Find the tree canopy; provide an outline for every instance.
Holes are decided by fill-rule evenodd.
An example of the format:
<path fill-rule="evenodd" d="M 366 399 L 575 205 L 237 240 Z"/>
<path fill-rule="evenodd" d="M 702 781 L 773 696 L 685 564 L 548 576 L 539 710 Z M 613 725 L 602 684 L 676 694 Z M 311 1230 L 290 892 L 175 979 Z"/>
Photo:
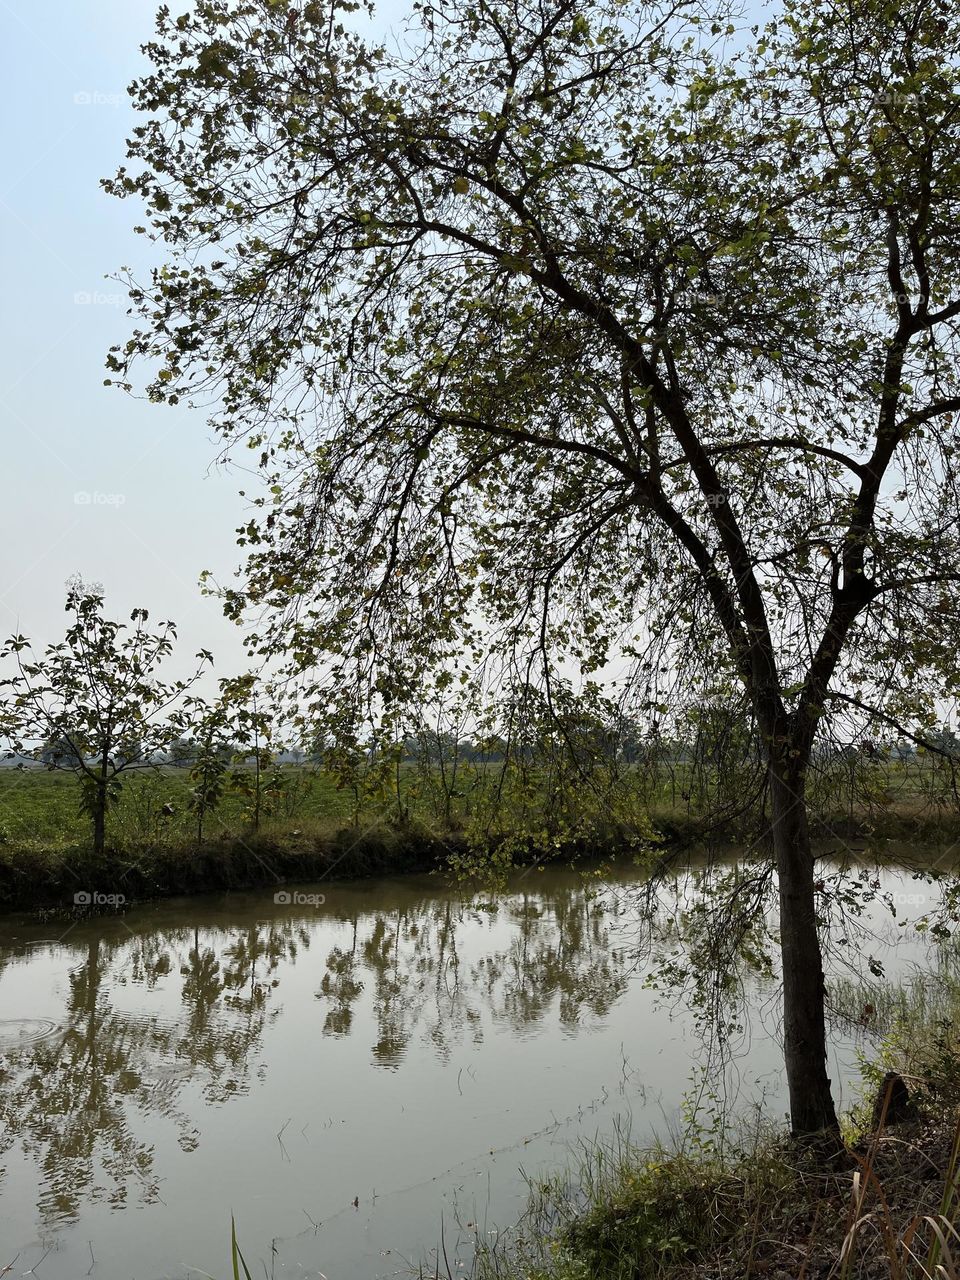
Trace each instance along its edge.
<path fill-rule="evenodd" d="M 726 667 L 816 720 L 840 660 L 844 689 L 916 708 L 922 669 L 955 683 L 952 642 L 956 541 L 954 324 L 958 311 L 956 72 L 945 53 L 958 38 L 957 16 L 940 6 L 792 4 L 739 55 L 734 24 L 695 5 L 419 5 L 399 53 L 361 39 L 322 5 L 207 3 L 179 19 L 162 10 L 152 73 L 134 87 L 137 104 L 153 117 L 134 132 L 132 155 L 148 167 L 110 185 L 142 194 L 173 257 L 135 297 L 149 322 L 110 362 L 123 369 L 141 352 L 162 358 L 149 386 L 156 400 L 217 391 L 221 431 L 257 451 L 274 491 L 247 530 L 251 580 L 231 603 L 298 604 L 298 626 L 279 638 L 305 663 L 330 648 L 359 653 L 384 672 L 388 696 L 451 643 L 492 636 L 570 651 L 589 670 L 629 631 L 673 635 L 686 669 Z"/>
<path fill-rule="evenodd" d="M 571 667 L 589 678 L 625 659 L 633 713 L 653 719 L 718 687 L 746 701 L 767 761 L 784 946 L 787 1059 L 796 1128 L 834 1125 L 824 1068 L 801 1080 L 796 1063 L 823 1058 L 822 985 L 804 787 L 814 742 L 843 716 L 902 728 L 921 740 L 957 693 L 958 525 L 957 467 L 960 151 L 960 7 L 951 1 L 785 0 L 767 25 L 747 30 L 724 4 L 583 0 L 421 0 L 396 39 L 366 39 L 348 4 L 260 0 L 202 0 L 181 17 L 161 8 L 148 71 L 131 90 L 143 117 L 110 190 L 146 201 L 148 234 L 164 244 L 164 262 L 147 282 L 129 282 L 141 325 L 110 357 L 111 379 L 132 388 L 139 356 L 152 399 L 208 401 L 228 451 L 243 444 L 257 456 L 266 485 L 239 540 L 250 551 L 243 583 L 226 592 L 229 611 L 264 610 L 253 643 L 306 671 L 325 665 L 340 697 L 360 691 L 388 710 L 428 680 L 468 679 L 493 654 L 514 677 Z"/>

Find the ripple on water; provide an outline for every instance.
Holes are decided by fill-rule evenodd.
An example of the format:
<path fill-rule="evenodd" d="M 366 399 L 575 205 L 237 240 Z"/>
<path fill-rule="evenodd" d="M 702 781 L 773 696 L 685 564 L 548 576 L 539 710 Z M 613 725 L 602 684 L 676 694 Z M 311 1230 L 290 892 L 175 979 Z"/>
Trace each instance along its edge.
<path fill-rule="evenodd" d="M 58 1029 L 58 1024 L 50 1020 L 42 1019 L 20 1018 L 22 1019 L 0 1019 L 0 1053 L 35 1043 L 49 1036 Z"/>

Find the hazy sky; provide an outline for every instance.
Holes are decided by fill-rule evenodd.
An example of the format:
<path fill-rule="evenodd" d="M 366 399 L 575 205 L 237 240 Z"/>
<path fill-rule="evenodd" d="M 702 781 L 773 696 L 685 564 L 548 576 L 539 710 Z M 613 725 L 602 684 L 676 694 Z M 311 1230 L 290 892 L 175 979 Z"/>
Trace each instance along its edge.
<path fill-rule="evenodd" d="M 213 648 L 224 673 L 243 664 L 239 633 L 197 589 L 198 574 L 206 567 L 227 575 L 239 560 L 232 533 L 242 514 L 239 477 L 210 469 L 216 449 L 201 415 L 138 401 L 103 385 L 105 353 L 131 326 L 121 288 L 104 277 L 126 263 L 140 270 L 155 247 L 132 233 L 139 205 L 109 198 L 98 183 L 120 163 L 133 117 L 124 90 L 141 66 L 140 43 L 151 34 L 153 0 L 61 0 L 42 6 L 22 0 L 0 0 L 4 92 L 0 222 L 3 282 L 0 408 L 3 422 L 4 463 L 0 525 L 3 552 L 0 573 L 0 630 L 5 637 L 16 629 L 43 643 L 63 633 L 64 580 L 75 573 L 105 586 L 109 613 L 122 613 L 139 604 L 180 624 L 183 657 L 203 645 Z"/>

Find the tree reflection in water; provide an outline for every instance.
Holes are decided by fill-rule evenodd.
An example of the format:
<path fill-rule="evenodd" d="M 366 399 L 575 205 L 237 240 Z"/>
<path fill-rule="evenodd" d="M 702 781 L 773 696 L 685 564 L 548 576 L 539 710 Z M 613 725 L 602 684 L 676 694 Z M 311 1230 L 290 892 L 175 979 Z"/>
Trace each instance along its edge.
<path fill-rule="evenodd" d="M 78 960 L 65 987 L 64 1007 L 56 1030 L 32 1043 L 0 1050 L 0 1155 L 18 1147 L 40 1172 L 40 1219 L 48 1224 L 78 1217 L 85 1202 L 104 1201 L 115 1207 L 157 1200 L 160 1186 L 153 1145 L 143 1136 L 145 1118 L 158 1115 L 171 1122 L 182 1150 L 191 1152 L 200 1141 L 204 1107 L 223 1105 L 252 1087 L 265 1070 L 270 1025 L 282 1015 L 283 976 L 295 965 L 307 963 L 311 945 L 326 958 L 314 989 L 323 1037 L 372 1036 L 372 1066 L 400 1070 L 413 1036 L 421 1037 L 444 1060 L 456 1044 L 482 1042 L 485 1026 L 525 1032 L 552 1017 L 572 1026 L 585 1017 L 603 1018 L 626 988 L 630 963 L 628 948 L 614 946 L 610 931 L 616 917 L 571 875 L 569 882 L 542 893 L 516 892 L 480 909 L 451 896 L 388 884 L 356 895 L 358 906 L 330 908 L 275 920 L 272 901 L 245 896 L 226 906 L 227 920 L 255 917 L 244 924 L 204 923 L 203 903 L 177 909 L 190 923 L 159 924 L 146 910 L 76 924 L 56 950 Z M 32 952 L 0 947 L 0 972 L 51 952 L 39 944 Z M 159 1000 L 165 1012 L 142 1011 Z"/>

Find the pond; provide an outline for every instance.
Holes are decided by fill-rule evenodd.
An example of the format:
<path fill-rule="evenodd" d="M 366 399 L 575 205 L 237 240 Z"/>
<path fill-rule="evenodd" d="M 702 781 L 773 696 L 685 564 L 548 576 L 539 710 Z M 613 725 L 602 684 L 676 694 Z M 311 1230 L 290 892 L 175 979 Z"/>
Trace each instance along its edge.
<path fill-rule="evenodd" d="M 231 1213 L 253 1273 L 358 1280 L 405 1275 L 441 1250 L 469 1266 L 472 1236 L 510 1226 L 525 1202 L 525 1177 L 561 1169 L 576 1143 L 628 1130 L 636 1141 L 676 1131 L 705 1059 L 690 1013 L 643 985 L 648 962 L 637 922 L 642 884 L 634 868 L 588 880 L 572 870 L 546 869 L 521 876 L 496 898 L 468 894 L 432 877 L 288 887 L 279 903 L 271 890 L 150 903 L 117 915 L 45 923 L 0 918 L 0 1266 L 44 1280 L 142 1280 L 228 1273 Z M 758 975 L 746 985 L 750 1015 L 725 1081 L 743 1103 L 759 1099 L 774 1119 L 785 1111 L 775 982 Z M 896 925 L 875 905 L 872 951 L 894 974 L 924 960 L 928 943 Z M 842 1102 L 856 1095 L 858 1034 L 842 1026 L 832 1036 L 831 1075 Z M 887 871 L 883 879 L 918 914 L 929 891 L 906 873 Z"/>

